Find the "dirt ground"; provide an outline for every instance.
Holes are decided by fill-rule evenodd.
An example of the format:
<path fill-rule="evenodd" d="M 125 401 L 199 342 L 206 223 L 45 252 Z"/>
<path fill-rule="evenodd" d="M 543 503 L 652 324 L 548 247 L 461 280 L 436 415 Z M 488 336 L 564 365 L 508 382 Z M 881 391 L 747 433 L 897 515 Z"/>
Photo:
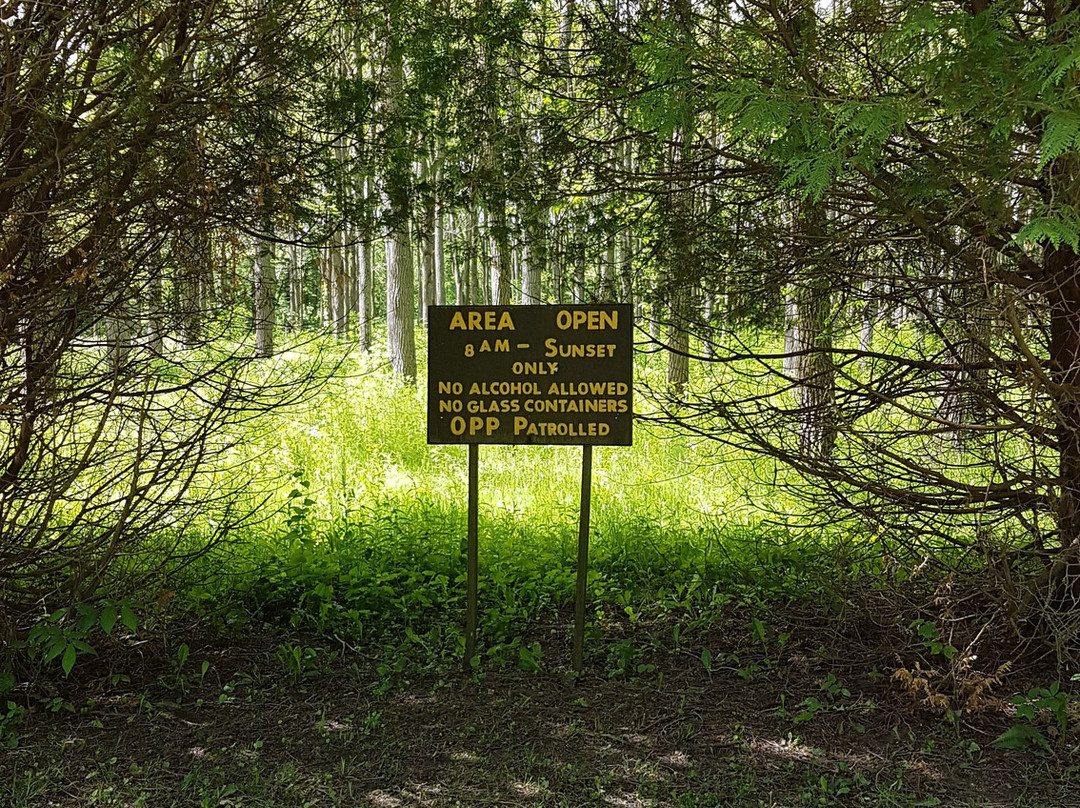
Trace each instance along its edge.
<path fill-rule="evenodd" d="M 377 652 L 366 653 L 325 637 L 308 639 L 269 628 L 224 638 L 186 639 L 188 654 L 180 664 L 176 636 L 144 640 L 104 655 L 42 695 L 14 694 L 31 707 L 17 746 L 0 754 L 0 806 L 432 806 L 849 806 L 1080 806 L 1080 770 L 1075 732 L 1058 737 L 1051 717 L 1037 716 L 1048 749 L 995 749 L 994 740 L 1019 721 L 1008 702 L 1014 683 L 996 693 L 985 685 L 973 707 L 947 717 L 929 707 L 919 688 L 920 670 L 874 665 L 886 655 L 862 640 L 830 638 L 829 649 L 797 637 L 780 649 L 733 643 L 722 626 L 688 644 L 647 645 L 631 654 L 618 635 L 635 629 L 617 625 L 591 641 L 587 670 L 578 678 L 569 672 L 569 625 L 536 628 L 545 650 L 539 672 L 485 663 L 474 676 L 451 670 L 388 675 Z"/>

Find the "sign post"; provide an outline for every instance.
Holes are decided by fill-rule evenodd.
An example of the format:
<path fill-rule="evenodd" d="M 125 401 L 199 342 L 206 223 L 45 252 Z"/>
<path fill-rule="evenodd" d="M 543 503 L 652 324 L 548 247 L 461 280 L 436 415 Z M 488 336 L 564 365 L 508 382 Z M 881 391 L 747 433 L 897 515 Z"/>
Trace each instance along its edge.
<path fill-rule="evenodd" d="M 478 444 L 472 442 L 468 447 L 468 509 L 467 513 L 466 584 L 466 630 L 465 661 L 466 671 L 470 670 L 476 647 L 476 633 L 478 610 Z"/>
<path fill-rule="evenodd" d="M 429 306 L 428 391 L 428 444 L 465 444 L 469 446 L 469 484 L 466 589 L 466 669 L 470 669 L 476 650 L 478 555 L 478 444 L 582 445 L 583 449 L 573 660 L 574 670 L 582 670 L 591 500 L 592 446 L 632 444 L 632 310 L 628 304 L 593 305 L 489 306 Z"/>
<path fill-rule="evenodd" d="M 588 550 L 591 504 L 592 446 L 587 444 L 582 447 L 583 453 L 580 506 L 575 607 L 575 623 L 573 643 L 573 669 L 580 673 L 583 667 L 585 620 L 585 606 L 588 569 Z"/>

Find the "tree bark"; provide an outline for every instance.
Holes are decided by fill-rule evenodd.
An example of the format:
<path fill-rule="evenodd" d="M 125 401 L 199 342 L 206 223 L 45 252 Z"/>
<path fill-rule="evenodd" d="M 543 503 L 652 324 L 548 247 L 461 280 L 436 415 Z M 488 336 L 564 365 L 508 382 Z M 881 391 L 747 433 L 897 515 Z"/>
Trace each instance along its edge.
<path fill-rule="evenodd" d="M 335 339 L 342 341 L 347 337 L 349 321 L 347 294 L 347 277 L 343 244 L 343 232 L 338 228 L 332 235 L 329 256 L 330 282 L 332 328 Z"/>
<path fill-rule="evenodd" d="M 541 289 L 541 271 L 546 259 L 547 252 L 545 224 L 547 214 L 546 209 L 531 213 L 527 230 L 527 254 L 523 249 L 522 294 L 522 304 L 539 304 L 542 298 Z"/>
<path fill-rule="evenodd" d="M 395 228 L 387 238 L 385 243 L 387 262 L 387 338 L 392 372 L 405 380 L 413 380 L 416 376 L 414 273 L 411 247 L 406 226 L 404 233 Z"/>
<path fill-rule="evenodd" d="M 445 274 L 444 213 L 438 199 L 436 197 L 434 216 L 434 288 L 434 305 L 445 305 L 445 297 L 446 281 Z"/>
<path fill-rule="evenodd" d="M 388 231 L 385 242 L 387 266 L 387 346 L 393 373 L 404 380 L 413 381 L 416 376 L 415 335 L 416 305 L 414 289 L 415 279 L 409 231 L 409 217 L 412 199 L 411 180 L 411 160 L 407 143 L 409 133 L 406 126 L 404 104 L 404 56 L 401 44 L 393 40 L 388 46 L 388 100 L 392 151 L 387 176 L 387 192 L 389 211 Z"/>
<path fill-rule="evenodd" d="M 800 453 L 807 458 L 827 457 L 832 454 L 836 440 L 835 373 L 831 352 L 831 299 L 826 282 L 815 279 L 798 287 L 793 298 L 797 323 L 792 336 L 792 376 L 796 381 L 794 391 L 798 409 L 797 414 L 800 426 Z"/>
<path fill-rule="evenodd" d="M 303 273 L 300 258 L 300 249 L 296 243 L 288 244 L 287 253 L 288 257 L 287 270 L 287 276 L 289 303 L 289 312 L 286 324 L 286 331 L 293 332 L 300 330 L 303 324 Z"/>
<path fill-rule="evenodd" d="M 423 324 L 426 328 L 428 321 L 428 306 L 436 304 L 436 201 L 433 193 L 427 193 L 424 198 L 424 229 L 421 243 L 422 267 L 422 293 L 423 309 L 421 315 Z"/>
<path fill-rule="evenodd" d="M 255 255 L 253 263 L 254 285 L 253 293 L 255 345 L 255 357 L 266 358 L 274 355 L 274 332 L 276 321 L 276 275 L 273 260 L 273 247 L 269 240 L 257 239 L 255 246 Z"/>
<path fill-rule="evenodd" d="M 1044 263 L 1046 274 L 1051 280 L 1051 291 L 1047 294 L 1050 312 L 1049 370 L 1054 389 L 1056 423 L 1054 430 L 1058 455 L 1058 471 L 1055 496 L 1052 501 L 1060 545 L 1064 550 L 1056 565 L 1053 595 L 1059 600 L 1065 596 L 1070 605 L 1080 604 L 1080 569 L 1077 558 L 1080 545 L 1080 257 L 1067 243 L 1056 247 L 1048 244 L 1044 249 Z"/>
<path fill-rule="evenodd" d="M 679 284 L 675 289 L 670 302 L 669 321 L 667 325 L 667 385 L 672 395 L 682 396 L 689 382 L 689 336 L 690 290 L 685 284 Z"/>
<path fill-rule="evenodd" d="M 837 425 L 835 398 L 835 370 L 832 352 L 832 304 L 829 275 L 833 270 L 828 253 L 829 243 L 826 232 L 826 213 L 823 203 L 797 203 L 792 221 L 795 250 L 793 266 L 795 277 L 789 292 L 787 315 L 790 319 L 790 376 L 793 380 L 799 427 L 800 452 L 804 458 L 823 458 L 831 455 L 835 446 Z"/>

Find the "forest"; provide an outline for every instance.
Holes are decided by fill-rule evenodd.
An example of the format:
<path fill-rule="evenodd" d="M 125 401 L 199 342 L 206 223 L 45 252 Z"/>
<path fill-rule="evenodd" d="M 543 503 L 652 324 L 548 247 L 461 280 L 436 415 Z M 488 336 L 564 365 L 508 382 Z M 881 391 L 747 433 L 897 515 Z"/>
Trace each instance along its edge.
<path fill-rule="evenodd" d="M 84 806 L 1071 806 L 1080 776 L 1080 0 L 0 0 L 0 806 Z M 582 453 L 569 438 L 502 446 L 430 441 L 428 379 L 441 378 L 437 307 L 484 307 L 507 319 L 540 304 L 631 327 L 630 389 L 595 406 L 633 416 L 633 438 Z M 563 347 L 562 362 L 624 355 L 612 342 Z M 589 540 L 587 577 L 578 578 L 579 527 Z M 478 570 L 467 540 L 478 517 Z"/>

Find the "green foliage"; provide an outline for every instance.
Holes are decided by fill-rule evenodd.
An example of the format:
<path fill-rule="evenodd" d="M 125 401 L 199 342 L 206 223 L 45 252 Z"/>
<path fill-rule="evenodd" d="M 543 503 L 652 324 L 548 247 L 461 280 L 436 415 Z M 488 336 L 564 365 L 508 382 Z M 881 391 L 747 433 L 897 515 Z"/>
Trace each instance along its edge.
<path fill-rule="evenodd" d="M 1009 701 L 1014 706 L 1016 716 L 1025 720 L 1025 723 L 1015 725 L 996 739 L 994 745 L 1002 748 L 1050 751 L 1051 746 L 1050 742 L 1038 726 L 1043 715 L 1047 714 L 1053 720 L 1057 738 L 1063 742 L 1069 725 L 1071 704 L 1073 699 L 1068 693 L 1062 690 L 1058 682 L 1053 682 L 1049 686 L 1032 688 L 1027 694 L 1018 694 Z"/>
<path fill-rule="evenodd" d="M 1027 245 L 1037 245 L 1044 242 L 1048 242 L 1056 248 L 1066 244 L 1076 250 L 1080 250 L 1080 224 L 1071 218 L 1040 216 L 1034 218 L 1020 229 L 1015 236 L 1015 240 L 1018 244 Z"/>
<path fill-rule="evenodd" d="M 793 723 L 798 724 L 812 720 L 820 711 L 832 709 L 843 709 L 842 701 L 851 697 L 851 691 L 841 683 L 833 673 L 829 673 L 820 684 L 821 698 L 809 697 L 802 700 L 798 705 L 800 709 L 792 718 Z M 857 730 L 861 725 L 854 724 Z"/>
<path fill-rule="evenodd" d="M 7 697 L 15 687 L 15 677 L 7 673 L 0 673 L 0 745 L 10 749 L 18 745 L 20 735 L 19 730 L 25 718 L 26 712 L 25 708 Z"/>
<path fill-rule="evenodd" d="M 1050 745 L 1044 734 L 1037 728 L 1029 724 L 1019 724 L 1009 729 L 994 741 L 994 745 L 998 747 L 1023 751 L 1034 749 L 1049 751 Z"/>
<path fill-rule="evenodd" d="M 1044 130 L 1040 146 L 1039 161 L 1038 165 L 1040 169 L 1044 167 L 1067 151 L 1075 150 L 1080 143 L 1080 114 L 1071 110 L 1054 110 L 1047 115 L 1044 122 Z"/>
<path fill-rule="evenodd" d="M 244 614 L 306 632 L 377 647 L 382 687 L 390 688 L 420 673 L 458 666 L 463 646 L 465 497 L 464 448 L 425 445 L 422 390 L 400 386 L 380 373 L 351 373 L 308 408 L 277 419 L 275 428 L 237 446 L 237 457 L 255 476 L 283 478 L 268 508 L 277 510 L 274 516 L 240 534 L 215 557 L 192 566 L 192 578 L 207 581 L 188 598 L 205 613 L 243 619 Z M 752 497 L 792 511 L 795 507 L 749 459 L 714 468 L 698 444 L 639 424 L 633 450 L 599 450 L 594 455 L 593 518 L 588 595 L 596 620 L 609 611 L 634 624 L 671 616 L 686 633 L 706 625 L 733 601 L 764 615 L 771 600 L 824 596 L 831 550 L 806 533 L 802 542 L 780 526 L 765 527 Z M 559 620 L 574 598 L 579 451 L 559 447 L 484 447 L 481 453 L 480 634 L 478 665 L 540 670 L 546 663 L 546 638 L 530 636 L 538 624 Z M 637 676 L 649 672 L 646 647 L 630 644 L 605 645 L 601 636 L 598 649 L 615 676 Z M 283 672 L 297 681 L 320 666 L 309 646 L 294 645 L 278 652 Z M 749 627 L 763 651 L 784 643 L 758 617 Z"/>
<path fill-rule="evenodd" d="M 930 621 L 919 619 L 912 622 L 910 627 L 916 630 L 917 635 L 921 638 L 921 643 L 926 650 L 934 656 L 942 656 L 946 661 L 950 661 L 958 654 L 958 649 L 942 640 L 936 625 Z"/>
<path fill-rule="evenodd" d="M 65 676 L 70 674 L 80 656 L 97 654 L 90 640 L 97 631 L 106 636 L 112 635 L 118 618 L 132 635 L 137 631 L 138 621 L 130 603 L 125 601 L 118 603 L 104 601 L 97 605 L 79 604 L 72 608 L 62 608 L 52 613 L 32 627 L 28 633 L 26 643 L 31 658 L 38 659 L 45 665 L 58 659 Z"/>

